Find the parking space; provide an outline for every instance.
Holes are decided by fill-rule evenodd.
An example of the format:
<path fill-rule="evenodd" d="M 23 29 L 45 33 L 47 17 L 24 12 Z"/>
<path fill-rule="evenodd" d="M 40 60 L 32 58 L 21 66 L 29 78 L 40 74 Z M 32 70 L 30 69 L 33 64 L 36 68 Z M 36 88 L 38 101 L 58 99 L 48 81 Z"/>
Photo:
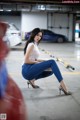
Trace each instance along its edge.
<path fill-rule="evenodd" d="M 48 51 L 50 53 L 56 57 L 57 57 L 68 63 L 75 68 L 75 70 L 67 69 L 63 64 L 58 61 L 56 61 L 60 69 L 63 76 L 64 80 L 72 94 L 71 96 L 65 96 L 62 92 L 62 95 L 59 95 L 59 84 L 55 76 L 53 75 L 49 77 L 42 79 L 37 80 L 36 83 L 36 84 L 40 86 L 40 89 L 33 89 L 30 85 L 30 88 L 28 88 L 27 84 L 27 80 L 24 79 L 21 74 L 21 67 L 23 62 L 24 56 L 23 51 L 24 45 L 25 43 L 23 42 L 22 44 L 11 49 L 10 53 L 7 58 L 7 67 L 10 75 L 18 85 L 20 88 L 24 97 L 24 99 L 26 103 L 27 110 L 29 118 L 29 120 L 73 120 L 80 119 L 80 46 L 79 44 L 71 43 L 59 43 L 61 44 L 53 43 L 40 43 L 39 48 L 40 46 L 41 54 L 40 58 L 47 59 L 52 59 L 46 51 Z M 43 48 L 45 51 L 42 51 Z"/>

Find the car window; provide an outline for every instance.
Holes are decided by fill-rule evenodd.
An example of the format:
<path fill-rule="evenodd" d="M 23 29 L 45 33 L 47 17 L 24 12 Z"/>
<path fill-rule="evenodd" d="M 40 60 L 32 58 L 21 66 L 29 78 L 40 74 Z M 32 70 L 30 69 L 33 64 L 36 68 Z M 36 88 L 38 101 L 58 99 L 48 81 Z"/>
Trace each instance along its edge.
<path fill-rule="evenodd" d="M 20 30 L 13 24 L 9 24 L 10 27 L 7 29 L 12 30 Z"/>
<path fill-rule="evenodd" d="M 48 33 L 48 31 L 46 30 L 42 30 L 44 35 L 47 35 Z"/>
<path fill-rule="evenodd" d="M 49 30 L 48 32 L 51 34 L 53 34 L 55 33 Z"/>
<path fill-rule="evenodd" d="M 43 30 L 43 34 L 46 35 L 53 35 L 54 33 L 52 31 L 48 30 Z"/>

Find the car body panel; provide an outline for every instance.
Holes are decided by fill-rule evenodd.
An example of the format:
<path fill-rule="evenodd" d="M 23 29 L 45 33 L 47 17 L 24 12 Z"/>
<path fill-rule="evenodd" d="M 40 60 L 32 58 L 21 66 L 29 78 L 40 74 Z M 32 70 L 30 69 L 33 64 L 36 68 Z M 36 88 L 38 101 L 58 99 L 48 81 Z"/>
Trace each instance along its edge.
<path fill-rule="evenodd" d="M 5 36 L 5 40 L 8 44 L 10 47 L 15 46 L 21 43 L 22 42 L 21 39 L 20 32 L 16 27 L 14 24 L 9 24 L 9 28 L 8 28 Z"/>

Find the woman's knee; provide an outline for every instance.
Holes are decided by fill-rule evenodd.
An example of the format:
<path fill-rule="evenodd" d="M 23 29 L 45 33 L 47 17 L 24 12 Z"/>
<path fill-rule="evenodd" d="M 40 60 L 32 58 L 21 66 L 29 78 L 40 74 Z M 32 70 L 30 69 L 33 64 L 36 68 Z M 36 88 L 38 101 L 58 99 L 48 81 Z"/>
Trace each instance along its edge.
<path fill-rule="evenodd" d="M 56 63 L 55 60 L 52 59 L 48 60 L 52 63 Z"/>

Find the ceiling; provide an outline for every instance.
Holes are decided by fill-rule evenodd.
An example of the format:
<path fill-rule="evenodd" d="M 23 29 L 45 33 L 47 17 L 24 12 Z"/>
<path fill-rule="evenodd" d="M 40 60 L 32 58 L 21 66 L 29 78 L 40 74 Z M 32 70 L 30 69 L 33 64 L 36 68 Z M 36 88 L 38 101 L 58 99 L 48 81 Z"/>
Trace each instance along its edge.
<path fill-rule="evenodd" d="M 19 3 L 17 4 L 21 3 L 34 4 L 69 4 L 67 5 L 72 4 L 80 4 L 80 0 L 4 0 L 0 1 L 0 3 Z"/>
<path fill-rule="evenodd" d="M 0 2 L 0 12 L 4 12 L 3 11 L 7 12 L 24 11 L 31 12 L 35 11 L 40 12 L 42 11 L 43 12 L 47 11 L 45 12 L 60 12 L 67 13 L 65 12 L 72 13 L 80 14 L 80 3 L 77 3 L 79 0 L 75 0 L 77 1 L 76 3 L 72 2 L 74 3 L 66 3 L 63 1 L 69 1 L 71 0 L 2 0 L 4 1 Z M 74 0 L 73 0 L 72 1 L 76 1 Z"/>
<path fill-rule="evenodd" d="M 63 3 L 61 2 L 65 0 L 4 0 L 1 2 L 10 2 L 15 3 L 13 2 L 20 3 L 27 3 L 30 4 L 28 3 L 33 4 L 39 3 L 37 4 L 41 3 L 42 5 L 42 3 L 44 4 L 48 4 L 59 3 Z"/>

